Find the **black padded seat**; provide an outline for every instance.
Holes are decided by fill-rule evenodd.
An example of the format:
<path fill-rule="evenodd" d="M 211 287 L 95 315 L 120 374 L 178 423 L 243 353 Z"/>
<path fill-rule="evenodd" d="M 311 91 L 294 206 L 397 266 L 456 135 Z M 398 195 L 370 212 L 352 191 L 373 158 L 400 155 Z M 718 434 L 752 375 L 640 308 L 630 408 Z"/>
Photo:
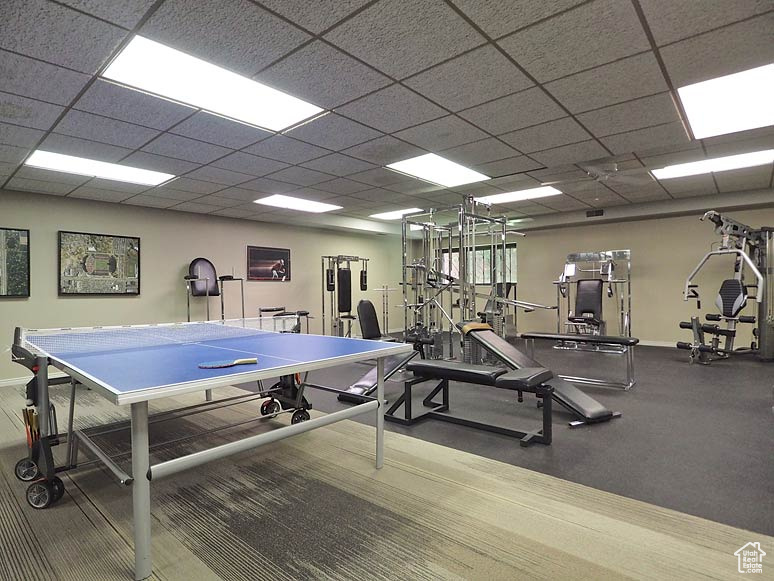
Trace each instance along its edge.
<path fill-rule="evenodd" d="M 521 334 L 522 339 L 550 340 L 559 341 L 573 341 L 582 343 L 597 344 L 606 344 L 628 346 L 633 346 L 639 343 L 639 339 L 632 337 L 611 336 L 601 335 L 565 334 L 545 333 L 537 332 L 530 332 Z"/>
<path fill-rule="evenodd" d="M 524 368 L 517 370 L 508 372 L 497 377 L 495 381 L 495 386 L 502 389 L 506 389 L 524 391 L 533 391 L 540 386 L 554 377 L 552 372 L 548 369 L 544 368 Z"/>
<path fill-rule="evenodd" d="M 438 379 L 444 379 L 475 384 L 495 386 L 497 377 L 507 373 L 507 369 L 481 365 L 477 365 L 439 360 L 421 360 L 410 362 L 406 367 L 407 371 L 411 371 L 417 376 Z"/>

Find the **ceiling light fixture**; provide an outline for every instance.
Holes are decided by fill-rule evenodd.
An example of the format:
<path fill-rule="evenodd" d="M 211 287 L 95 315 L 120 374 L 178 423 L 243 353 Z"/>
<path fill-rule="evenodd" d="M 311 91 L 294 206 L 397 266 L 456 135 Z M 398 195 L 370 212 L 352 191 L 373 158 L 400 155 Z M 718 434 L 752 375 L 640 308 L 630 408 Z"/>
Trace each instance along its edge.
<path fill-rule="evenodd" d="M 652 170 L 651 173 L 659 180 L 676 178 L 716 172 L 726 171 L 763 165 L 774 162 L 774 149 L 704 160 L 668 166 L 660 169 Z"/>
<path fill-rule="evenodd" d="M 386 220 L 394 220 L 401 219 L 404 215 L 409 214 L 420 212 L 423 210 L 420 208 L 410 208 L 406 209 L 374 214 L 369 216 L 369 217 L 377 219 Z"/>
<path fill-rule="evenodd" d="M 547 197 L 562 194 L 561 191 L 551 186 L 545 186 L 518 191 L 510 192 L 475 198 L 476 202 L 488 204 L 501 204 Z"/>
<path fill-rule="evenodd" d="M 387 165 L 388 169 L 446 187 L 452 187 L 491 179 L 490 177 L 465 167 L 435 154 L 430 153 Z"/>
<path fill-rule="evenodd" d="M 774 125 L 774 107 L 771 102 L 774 97 L 774 63 L 764 66 L 678 88 L 679 95 L 695 138 L 699 139 L 767 126 Z"/>
<path fill-rule="evenodd" d="M 323 109 L 292 96 L 172 48 L 140 36 L 135 36 L 101 75 L 106 79 L 245 123 L 274 131 L 280 131 L 321 113 Z"/>
<path fill-rule="evenodd" d="M 152 186 L 156 186 L 176 177 L 175 175 L 89 159 L 40 150 L 35 150 L 24 163 L 29 166 L 37 168 L 131 183 Z"/>
<path fill-rule="evenodd" d="M 255 203 L 287 209 L 316 213 L 323 213 L 343 208 L 340 206 L 282 195 L 275 194 L 271 196 L 253 201 Z"/>

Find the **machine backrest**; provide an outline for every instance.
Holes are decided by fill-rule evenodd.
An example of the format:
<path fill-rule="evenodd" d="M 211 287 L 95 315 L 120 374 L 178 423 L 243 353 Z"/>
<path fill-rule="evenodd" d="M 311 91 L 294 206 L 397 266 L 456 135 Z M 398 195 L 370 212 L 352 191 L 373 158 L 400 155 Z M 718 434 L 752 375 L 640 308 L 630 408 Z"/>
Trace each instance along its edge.
<path fill-rule="evenodd" d="M 357 309 L 357 315 L 361 330 L 361 337 L 364 339 L 380 339 L 382 335 L 379 325 L 376 312 L 373 303 L 369 300 L 363 299 L 358 302 Z"/>
<path fill-rule="evenodd" d="M 600 321 L 602 317 L 602 303 L 603 281 L 600 279 L 582 279 L 577 281 L 575 308 L 574 313 L 576 317 L 589 317 Z"/>
<path fill-rule="evenodd" d="M 200 257 L 193 260 L 189 266 L 189 275 L 202 279 L 209 279 L 206 281 L 190 281 L 191 296 L 219 296 L 219 290 L 215 268 L 211 261 L 205 258 Z"/>
<path fill-rule="evenodd" d="M 737 317 L 741 310 L 745 307 L 748 296 L 746 288 L 740 280 L 734 279 L 728 279 L 723 281 L 716 300 L 716 305 L 720 311 L 723 317 Z"/>

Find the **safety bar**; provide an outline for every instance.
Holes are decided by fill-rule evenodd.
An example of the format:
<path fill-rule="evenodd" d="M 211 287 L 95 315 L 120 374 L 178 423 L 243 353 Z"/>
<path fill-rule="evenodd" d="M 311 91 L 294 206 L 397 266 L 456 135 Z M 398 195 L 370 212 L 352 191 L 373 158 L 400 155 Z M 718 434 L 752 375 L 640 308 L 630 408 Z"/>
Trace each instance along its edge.
<path fill-rule="evenodd" d="M 709 259 L 711 256 L 722 255 L 735 254 L 741 257 L 753 273 L 757 280 L 759 288 L 763 288 L 764 282 L 764 278 L 756 266 L 747 254 L 743 251 L 739 249 L 720 249 L 714 251 L 708 252 L 691 273 L 686 280 L 683 296 L 684 296 L 684 301 L 688 301 L 691 297 L 689 291 L 691 285 L 691 281 Z M 760 303 L 763 302 L 763 293 L 756 293 L 756 301 Z"/>

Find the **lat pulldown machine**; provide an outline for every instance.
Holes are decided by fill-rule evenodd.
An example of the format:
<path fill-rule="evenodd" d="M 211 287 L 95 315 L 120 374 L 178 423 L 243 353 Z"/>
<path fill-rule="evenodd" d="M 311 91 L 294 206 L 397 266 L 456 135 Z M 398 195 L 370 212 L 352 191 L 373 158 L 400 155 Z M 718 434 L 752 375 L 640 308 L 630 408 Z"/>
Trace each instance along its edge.
<path fill-rule="evenodd" d="M 690 362 L 708 364 L 714 359 L 724 359 L 733 354 L 756 354 L 762 361 L 774 360 L 774 284 L 769 284 L 769 277 L 774 269 L 774 228 L 766 227 L 755 229 L 724 216 L 715 211 L 708 211 L 700 220 L 710 220 L 715 226 L 715 232 L 722 237 L 718 248 L 707 253 L 686 279 L 683 296 L 685 301 L 696 299 L 697 307 L 701 308 L 698 286 L 691 282 L 712 256 L 735 256 L 733 278 L 723 280 L 715 303 L 721 313 L 704 315 L 709 324 L 702 324 L 698 316 L 692 317 L 690 322 L 682 321 L 679 328 L 693 330 L 693 342 L 677 342 L 677 348 L 690 351 Z M 734 348 L 738 323 L 754 324 L 752 341 L 749 348 Z M 741 315 L 749 299 L 754 299 L 758 306 L 757 317 Z M 745 285 L 745 270 L 749 270 L 756 280 L 754 285 Z M 755 295 L 751 297 L 748 293 L 748 288 L 755 288 Z M 725 323 L 725 329 L 716 323 L 719 322 Z M 724 345 L 719 346 L 724 337 Z"/>
<path fill-rule="evenodd" d="M 323 278 L 322 301 L 322 332 L 326 335 L 326 302 L 329 302 L 330 328 L 330 335 L 351 337 L 352 323 L 356 318 L 352 313 L 352 295 L 351 264 L 359 262 L 361 266 L 359 277 L 360 291 L 367 291 L 367 271 L 369 259 L 355 256 L 337 255 L 335 256 L 322 256 L 322 274 Z M 347 328 L 345 335 L 344 328 L 345 320 Z"/>

